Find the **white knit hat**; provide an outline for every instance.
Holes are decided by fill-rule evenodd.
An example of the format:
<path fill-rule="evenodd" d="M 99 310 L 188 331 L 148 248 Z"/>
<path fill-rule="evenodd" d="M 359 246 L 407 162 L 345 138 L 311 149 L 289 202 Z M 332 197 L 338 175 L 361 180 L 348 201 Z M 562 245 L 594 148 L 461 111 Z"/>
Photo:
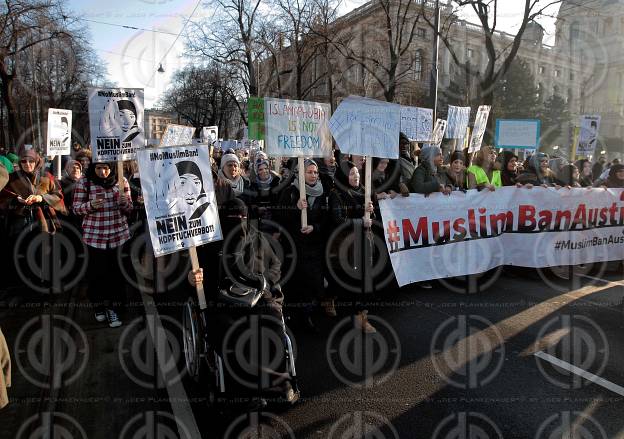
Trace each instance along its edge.
<path fill-rule="evenodd" d="M 228 162 L 230 162 L 234 161 L 238 164 L 240 165 L 240 160 L 236 154 L 224 154 L 221 159 L 220 165 L 220 169 L 223 169 Z"/>

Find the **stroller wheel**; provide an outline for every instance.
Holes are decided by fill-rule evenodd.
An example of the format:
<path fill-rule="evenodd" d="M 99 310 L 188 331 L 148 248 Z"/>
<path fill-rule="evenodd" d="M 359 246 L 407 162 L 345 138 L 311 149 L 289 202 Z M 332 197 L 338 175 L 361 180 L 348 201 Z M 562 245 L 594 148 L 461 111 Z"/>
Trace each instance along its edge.
<path fill-rule="evenodd" d="M 195 304 L 191 298 L 184 304 L 182 320 L 183 332 L 183 341 L 186 369 L 189 376 L 197 382 L 199 376 L 201 356 L 201 338 L 199 334 L 199 317 Z"/>

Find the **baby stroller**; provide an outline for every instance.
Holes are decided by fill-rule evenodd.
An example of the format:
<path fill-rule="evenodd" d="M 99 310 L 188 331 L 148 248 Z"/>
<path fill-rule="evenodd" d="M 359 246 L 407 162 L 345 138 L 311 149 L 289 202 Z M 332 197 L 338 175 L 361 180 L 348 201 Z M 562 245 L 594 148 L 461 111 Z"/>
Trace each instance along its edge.
<path fill-rule="evenodd" d="M 208 307 L 204 310 L 199 309 L 196 299 L 192 297 L 185 303 L 183 311 L 183 340 L 186 369 L 189 376 L 198 383 L 207 396 L 209 405 L 227 405 L 264 406 L 271 402 L 293 404 L 299 397 L 293 345 L 287 331 L 281 309 L 282 294 L 278 287 L 270 287 L 263 275 L 250 275 L 223 276 L 219 273 L 221 280 L 218 284 L 217 291 L 207 291 Z"/>

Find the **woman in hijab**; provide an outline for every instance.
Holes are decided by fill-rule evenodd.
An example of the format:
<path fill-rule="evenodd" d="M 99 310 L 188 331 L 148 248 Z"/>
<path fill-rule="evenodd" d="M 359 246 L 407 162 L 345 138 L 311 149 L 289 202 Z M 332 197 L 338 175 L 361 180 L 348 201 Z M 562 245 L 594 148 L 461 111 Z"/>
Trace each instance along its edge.
<path fill-rule="evenodd" d="M 497 169 L 496 158 L 496 152 L 490 147 L 484 145 L 473 160 L 473 164 L 467 168 L 467 176 L 468 178 L 467 185 L 469 189 L 475 189 L 480 190 L 487 189 L 494 192 L 498 187 L 502 187 L 501 171 Z"/>
<path fill-rule="evenodd" d="M 122 131 L 123 138 L 122 142 L 131 142 L 140 132 L 137 120 L 137 111 L 133 102 L 129 100 L 120 100 L 116 102 L 119 112 L 119 125 Z"/>
<path fill-rule="evenodd" d="M 553 186 L 557 188 L 561 188 L 556 182 L 554 174 L 549 168 L 549 161 L 548 157 L 545 153 L 537 152 L 528 160 L 527 169 L 517 177 L 517 182 L 530 189 L 534 186 L 550 187 Z"/>
<path fill-rule="evenodd" d="M 325 198 L 328 198 L 331 191 L 335 186 L 335 176 L 337 167 L 335 153 L 329 157 L 316 159 L 315 160 L 318 166 L 320 180 L 324 190 L 324 194 Z"/>
<path fill-rule="evenodd" d="M 305 200 L 300 199 L 299 179 L 297 175 L 290 185 L 283 190 L 279 202 L 281 212 L 280 221 L 282 225 L 294 240 L 297 252 L 297 263 L 294 276 L 289 283 L 289 301 L 296 304 L 303 313 L 301 322 L 310 330 L 315 331 L 315 326 L 312 317 L 317 302 L 322 301 L 324 297 L 324 251 L 327 204 L 322 184 L 319 178 L 318 164 L 312 160 L 306 159 L 304 163 Z M 301 227 L 301 212 L 304 208 L 307 212 L 307 227 Z M 327 299 L 331 304 L 324 304 L 325 311 L 334 309 L 332 300 Z"/>
<path fill-rule="evenodd" d="M 251 182 L 249 194 L 249 202 L 251 209 L 250 215 L 252 219 L 258 219 L 259 223 L 258 228 L 262 231 L 272 234 L 277 239 L 279 236 L 279 229 L 271 223 L 276 216 L 274 212 L 277 208 L 282 188 L 280 176 L 270 170 L 270 162 L 262 156 L 257 157 L 254 167 L 255 171 L 252 173 L 254 180 Z"/>
<path fill-rule="evenodd" d="M 76 184 L 73 201 L 73 211 L 82 217 L 83 241 L 87 245 L 89 259 L 87 276 L 89 285 L 88 292 L 89 299 L 95 307 L 95 319 L 99 322 L 108 321 L 108 325 L 112 328 L 121 326 L 122 323 L 117 314 L 117 305 L 125 303 L 125 283 L 117 257 L 118 248 L 130 239 L 127 217 L 132 211 L 131 191 L 127 180 L 123 177 L 123 189 L 118 186 L 115 163 L 92 163 L 84 176 Z"/>
<path fill-rule="evenodd" d="M 576 162 L 576 166 L 580 173 L 579 182 L 582 187 L 593 187 L 593 182 L 592 165 L 590 161 L 586 159 L 581 159 Z"/>
<path fill-rule="evenodd" d="M 82 164 L 77 160 L 69 159 L 64 169 L 64 174 L 60 182 L 63 192 L 65 200 L 68 200 L 69 205 L 67 210 L 69 222 L 79 230 L 80 224 L 80 218 L 75 214 L 71 208 L 71 202 L 73 201 L 73 197 L 76 184 L 82 176 Z"/>
<path fill-rule="evenodd" d="M 229 183 L 236 197 L 242 197 L 246 195 L 245 193 L 249 191 L 250 187 L 250 183 L 241 173 L 241 169 L 240 160 L 236 154 L 224 154 L 221 160 L 218 175 Z"/>
<path fill-rule="evenodd" d="M 443 184 L 442 175 L 443 171 L 441 167 L 443 161 L 441 148 L 437 146 L 426 146 L 421 149 L 420 156 L 420 164 L 414 172 L 408 186 L 410 191 L 426 195 L 437 192 L 442 192 L 446 194 L 450 194 L 451 190 Z"/>
<path fill-rule="evenodd" d="M 51 174 L 43 169 L 43 160 L 34 149 L 23 149 L 20 154 L 19 169 L 12 173 L 8 183 L 0 195 L 0 202 L 7 211 L 8 219 L 8 232 L 10 237 L 16 237 L 26 228 L 33 230 L 37 225 L 40 231 L 52 233 L 59 227 L 56 217 L 56 212 L 67 213 L 63 199 L 63 194 L 60 186 Z"/>
<path fill-rule="evenodd" d="M 189 161 L 181 161 L 176 163 L 176 167 L 180 178 L 180 182 L 179 195 L 184 199 L 187 212 L 187 220 L 193 220 L 201 217 L 210 204 L 204 188 L 203 178 L 200 170 L 196 163 Z"/>
<path fill-rule="evenodd" d="M 559 172 L 559 176 L 558 180 L 564 187 L 569 188 L 580 188 L 581 186 L 579 179 L 580 176 L 578 168 L 573 164 L 568 164 L 563 166 L 562 166 Z"/>
<path fill-rule="evenodd" d="M 373 201 L 365 206 L 365 194 L 357 167 L 351 162 L 342 162 L 340 171 L 336 175 L 336 189 L 330 194 L 329 205 L 333 228 L 339 231 L 328 244 L 330 253 L 334 255 L 341 255 L 340 249 L 352 239 L 362 239 L 362 235 L 358 233 L 359 227 L 363 228 L 365 235 L 372 237 L 372 220 L 375 215 Z M 355 311 L 353 323 L 355 328 L 368 334 L 375 333 L 376 329 L 369 323 L 365 307 L 359 304 L 366 301 L 361 291 L 357 293 L 352 292 L 344 285 L 344 281 L 354 276 L 345 271 L 357 272 L 361 278 L 363 270 L 356 268 L 363 266 L 359 255 L 347 254 L 347 260 L 336 256 L 327 260 L 330 265 L 330 283 L 335 290 L 349 302 Z M 371 240 L 366 238 L 361 245 L 369 245 Z M 371 219 L 365 217 L 366 212 L 370 213 Z M 344 267 L 347 262 L 349 267 Z M 354 244 L 352 248 L 358 247 Z"/>
<path fill-rule="evenodd" d="M 508 151 L 503 151 L 502 155 L 499 158 L 500 163 L 501 161 L 502 167 L 501 174 L 502 186 L 517 186 L 518 170 L 518 156 L 512 152 Z"/>
<path fill-rule="evenodd" d="M 597 180 L 594 185 L 594 187 L 617 188 L 624 188 L 624 165 L 620 164 L 612 165 L 609 171 L 609 174 L 606 180 Z"/>

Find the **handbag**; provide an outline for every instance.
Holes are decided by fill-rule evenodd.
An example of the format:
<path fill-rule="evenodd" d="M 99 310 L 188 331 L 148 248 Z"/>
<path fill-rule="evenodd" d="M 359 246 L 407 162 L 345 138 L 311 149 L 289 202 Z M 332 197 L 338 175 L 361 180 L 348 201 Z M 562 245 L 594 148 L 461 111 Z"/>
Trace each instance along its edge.
<path fill-rule="evenodd" d="M 248 287 L 236 284 L 232 284 L 227 288 L 218 288 L 218 295 L 220 300 L 231 305 L 247 308 L 253 308 L 264 295 L 264 290 L 262 289 Z"/>

